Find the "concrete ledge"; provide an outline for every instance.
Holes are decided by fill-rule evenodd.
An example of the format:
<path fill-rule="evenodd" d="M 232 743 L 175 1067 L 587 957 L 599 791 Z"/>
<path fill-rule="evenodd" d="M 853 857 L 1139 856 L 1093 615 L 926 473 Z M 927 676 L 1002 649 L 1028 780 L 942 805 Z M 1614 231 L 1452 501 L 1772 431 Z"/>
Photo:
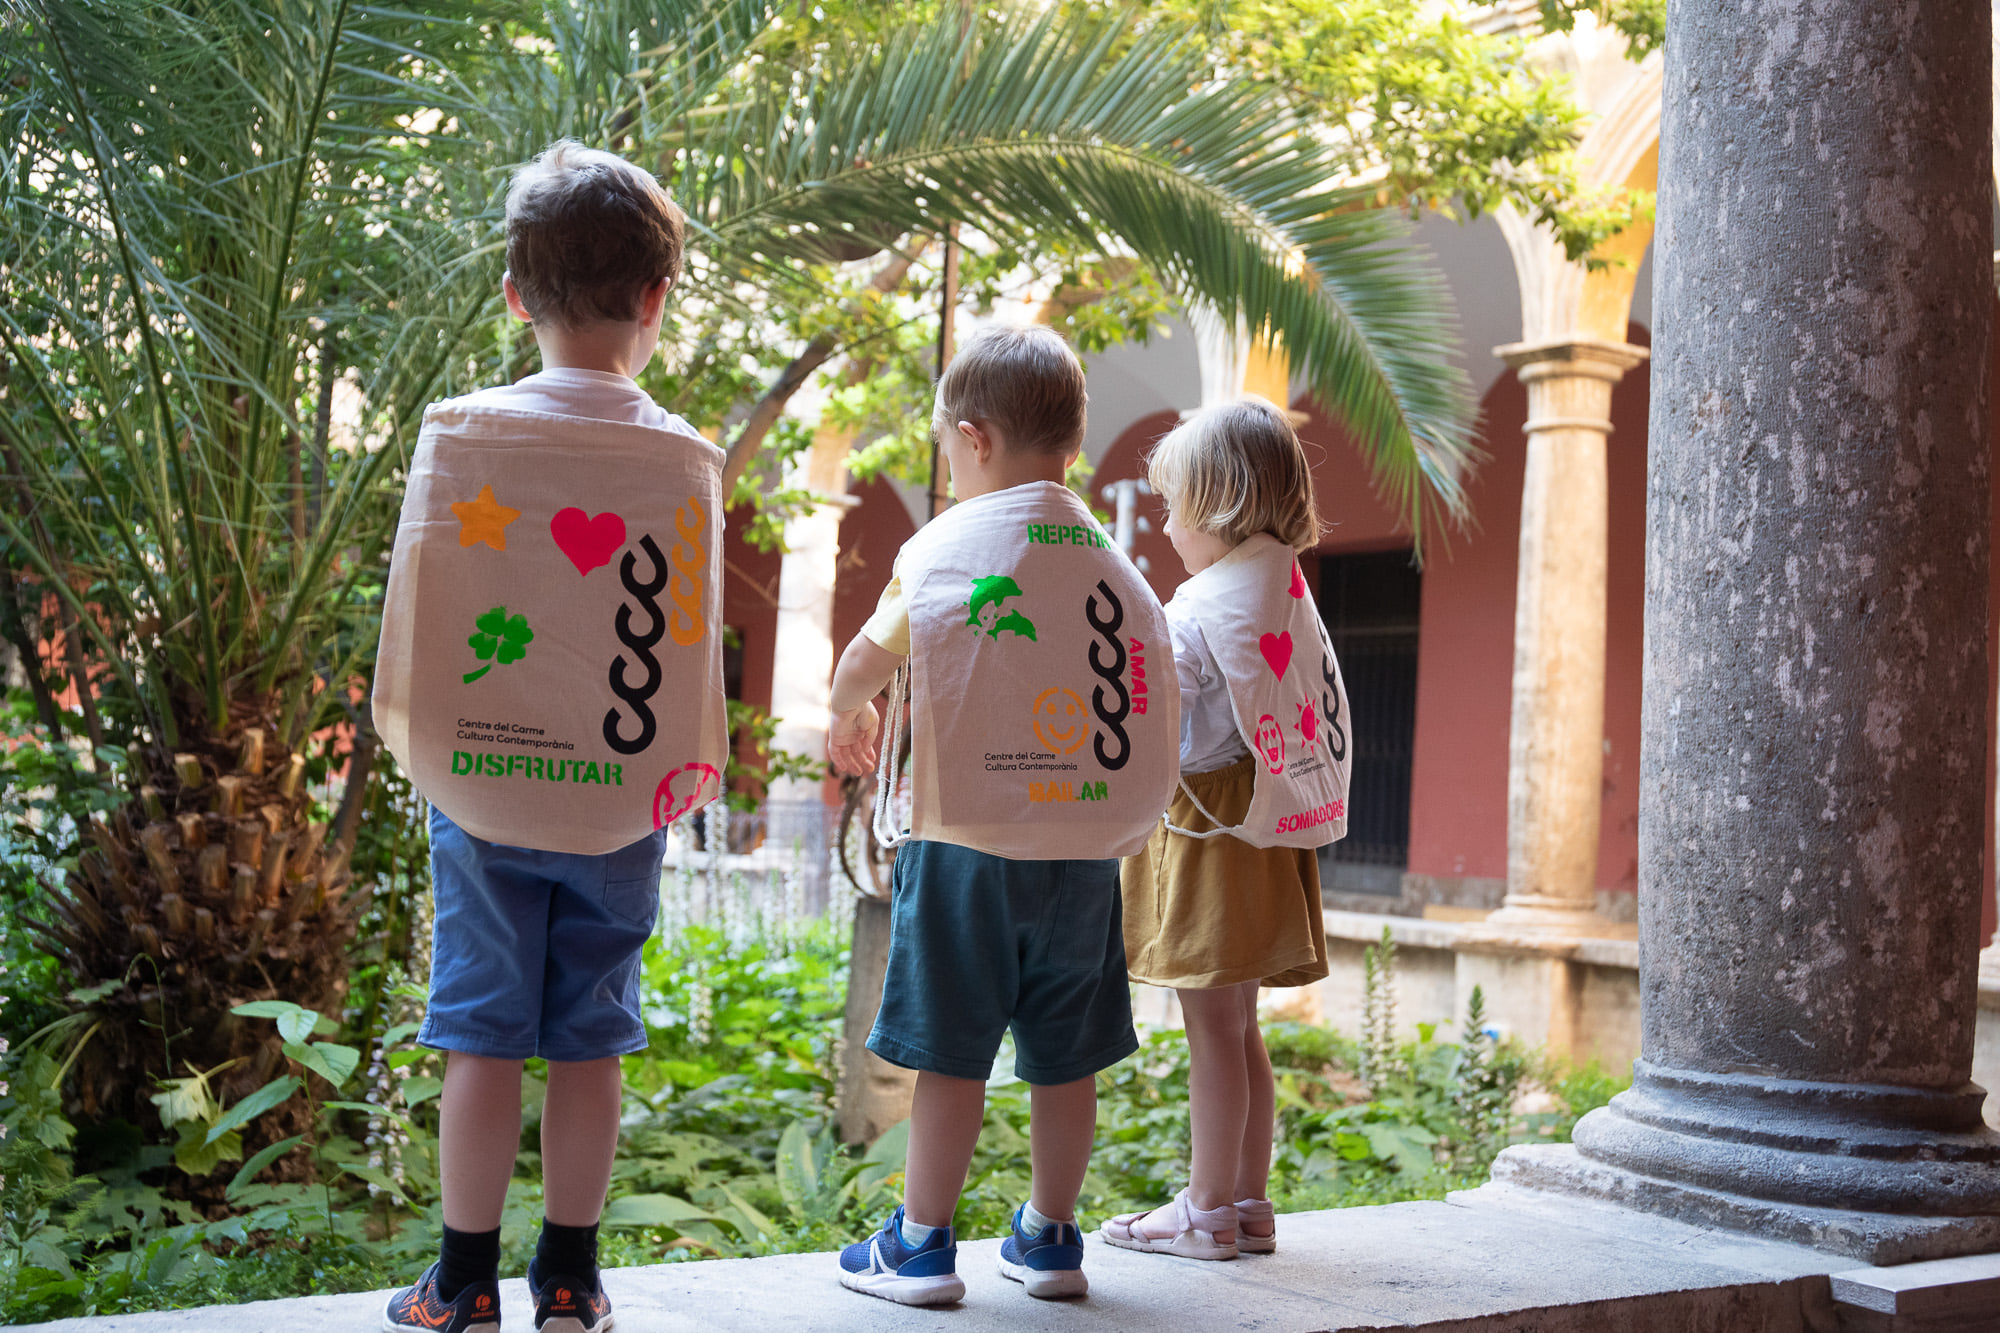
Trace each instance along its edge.
<path fill-rule="evenodd" d="M 1957 1329 L 1988 1328 L 2000 1325 L 2000 1255 L 1980 1255 L 1909 1264 L 1893 1268 L 1864 1268 L 1835 1273 L 1830 1278 L 1832 1296 L 1843 1305 L 1913 1321 L 1951 1321 L 1947 1326 Z"/>
<path fill-rule="evenodd" d="M 1323 915 L 1326 934 L 1331 938 L 1369 945 L 1379 943 L 1384 927 L 1389 929 L 1391 937 L 1398 946 L 1426 949 L 1454 950 L 1464 923 L 1434 920 L 1421 917 L 1333 910 L 1325 910 Z"/>
<path fill-rule="evenodd" d="M 1288 1215 L 1280 1219 L 1280 1252 L 1227 1263 L 1201 1263 L 1112 1249 L 1093 1238 L 1086 1249 L 1091 1295 L 1074 1303 L 1039 1303 L 996 1273 L 997 1240 L 961 1244 L 959 1269 L 969 1288 L 963 1306 L 927 1311 L 896 1306 L 840 1289 L 834 1259 L 825 1253 L 612 1270 L 605 1279 L 623 1333 L 784 1329 L 789 1333 L 951 1329 L 958 1333 L 1110 1333 L 1114 1330 L 1224 1330 L 1253 1327 L 1261 1333 L 1308 1333 L 1383 1328 L 1538 1333 L 1683 1333 L 1711 1329 L 1801 1333 L 1835 1328 L 1836 1310 L 1826 1275 L 1853 1261 L 1790 1246 L 1694 1227 L 1585 1201 L 1560 1201 L 1490 1187 L 1452 1200 Z M 63 1321 L 32 1327 L 46 1333 L 360 1333 L 378 1328 L 383 1293 L 305 1298 L 226 1308 Z M 504 1326 L 518 1331 L 533 1327 L 522 1281 L 503 1283 Z"/>
<path fill-rule="evenodd" d="M 1327 910 L 1323 914 L 1328 937 L 1363 944 L 1379 943 L 1385 925 L 1396 945 L 1411 948 L 1557 958 L 1593 965 L 1638 970 L 1638 947 L 1636 937 L 1600 936 L 1568 936 L 1525 931 L 1499 934 L 1477 921 L 1448 921 L 1417 917 L 1347 911 Z M 1618 929 L 1621 923 L 1607 923 L 1607 929 Z"/>

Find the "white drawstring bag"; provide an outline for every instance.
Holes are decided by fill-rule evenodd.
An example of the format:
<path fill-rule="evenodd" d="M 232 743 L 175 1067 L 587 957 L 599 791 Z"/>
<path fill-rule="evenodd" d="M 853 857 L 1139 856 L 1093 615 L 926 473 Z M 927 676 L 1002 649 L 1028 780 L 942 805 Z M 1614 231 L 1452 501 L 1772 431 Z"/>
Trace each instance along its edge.
<path fill-rule="evenodd" d="M 1260 532 L 1181 585 L 1172 600 L 1190 607 L 1227 683 L 1236 727 L 1253 752 L 1253 796 L 1242 824 L 1226 828 L 1188 792 L 1189 799 L 1215 828 L 1198 832 L 1166 824 L 1172 833 L 1203 839 L 1227 834 L 1257 847 L 1315 848 L 1343 838 L 1352 758 L 1347 700 L 1337 660 L 1291 548 Z"/>
<path fill-rule="evenodd" d="M 373 698 L 374 725 L 419 790 L 462 829 L 490 842 L 561 852 L 603 855 L 625 846 L 720 795 L 728 742 L 720 647 L 721 451 L 705 439 L 647 426 L 456 402 L 429 408 L 409 474 L 392 560 Z"/>
<path fill-rule="evenodd" d="M 1142 575 L 1071 491 L 1053 482 L 1036 482 L 961 501 L 907 542 L 897 565 L 909 600 L 912 652 L 906 672 L 899 672 L 883 741 L 875 830 L 888 847 L 910 838 L 950 842 L 1012 859 L 1098 859 L 1131 854 L 1143 846 L 1178 780 L 1179 696 L 1164 613 Z M 911 829 L 906 833 L 890 826 L 888 806 L 905 690 L 912 708 Z"/>

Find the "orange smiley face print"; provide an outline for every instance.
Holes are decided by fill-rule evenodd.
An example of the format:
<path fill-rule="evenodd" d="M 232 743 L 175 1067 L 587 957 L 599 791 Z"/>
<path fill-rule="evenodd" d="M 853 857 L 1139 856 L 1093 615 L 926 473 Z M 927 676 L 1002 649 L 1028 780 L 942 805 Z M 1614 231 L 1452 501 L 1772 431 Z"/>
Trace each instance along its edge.
<path fill-rule="evenodd" d="M 1074 691 L 1061 687 L 1049 687 L 1038 696 L 1033 707 L 1034 728 L 1037 738 L 1050 752 L 1060 755 L 1070 754 L 1079 749 L 1091 732 L 1082 698 Z"/>

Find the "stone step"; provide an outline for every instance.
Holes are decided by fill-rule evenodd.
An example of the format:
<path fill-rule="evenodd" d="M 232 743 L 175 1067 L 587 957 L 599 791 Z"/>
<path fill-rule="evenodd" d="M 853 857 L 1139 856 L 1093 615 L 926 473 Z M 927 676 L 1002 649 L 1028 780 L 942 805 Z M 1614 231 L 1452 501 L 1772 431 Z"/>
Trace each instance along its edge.
<path fill-rule="evenodd" d="M 1943 1309 L 1950 1301 L 1881 1296 L 1884 1269 L 1854 1274 L 1852 1259 L 1507 1187 L 1491 1186 L 1449 1200 L 1291 1214 L 1280 1218 L 1278 1253 L 1216 1264 L 1136 1254 L 1089 1240 L 1086 1262 L 1092 1292 L 1077 1302 L 1038 1302 L 996 1272 L 998 1240 L 961 1243 L 958 1267 L 969 1289 L 962 1305 L 930 1311 L 896 1306 L 840 1288 L 832 1254 L 809 1254 L 625 1268 L 605 1275 L 621 1333 L 712 1333 L 717 1330 L 853 1333 L 885 1329 L 963 1333 L 1109 1333 L 1128 1330 L 1283 1333 L 1382 1328 L 1531 1333 L 1678 1333 L 1727 1329 L 1777 1333 L 1861 1326 L 1837 1321 L 1829 1274 L 1838 1272 L 1874 1305 L 1848 1308 L 1884 1331 L 1905 1328 L 1880 1307 Z M 76 1319 L 29 1326 L 31 1333 L 363 1333 L 379 1328 L 385 1293 L 363 1293 L 171 1312 Z M 502 1285 L 504 1328 L 527 1333 L 533 1318 L 522 1281 Z M 2000 1258 L 1957 1262 L 1952 1282 L 1980 1282 L 2000 1277 Z"/>

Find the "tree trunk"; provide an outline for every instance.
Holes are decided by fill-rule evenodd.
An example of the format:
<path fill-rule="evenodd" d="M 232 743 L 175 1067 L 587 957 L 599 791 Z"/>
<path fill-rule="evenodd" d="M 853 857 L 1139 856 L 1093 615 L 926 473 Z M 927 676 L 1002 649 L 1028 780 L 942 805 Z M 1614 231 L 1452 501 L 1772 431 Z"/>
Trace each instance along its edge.
<path fill-rule="evenodd" d="M 844 1143 L 869 1143 L 910 1114 L 915 1081 L 915 1072 L 895 1066 L 866 1049 L 865 1043 L 879 1010 L 886 969 L 890 931 L 891 910 L 889 899 L 863 896 L 856 899 L 837 1101 L 839 1133 Z"/>
<path fill-rule="evenodd" d="M 721 484 L 725 504 L 768 434 L 782 416 L 791 398 L 802 388 L 811 375 L 839 351 L 832 338 L 823 335 L 815 338 L 778 376 L 753 407 L 740 433 L 728 450 Z M 887 295 L 901 285 L 921 245 L 888 261 L 870 282 L 870 289 Z"/>

